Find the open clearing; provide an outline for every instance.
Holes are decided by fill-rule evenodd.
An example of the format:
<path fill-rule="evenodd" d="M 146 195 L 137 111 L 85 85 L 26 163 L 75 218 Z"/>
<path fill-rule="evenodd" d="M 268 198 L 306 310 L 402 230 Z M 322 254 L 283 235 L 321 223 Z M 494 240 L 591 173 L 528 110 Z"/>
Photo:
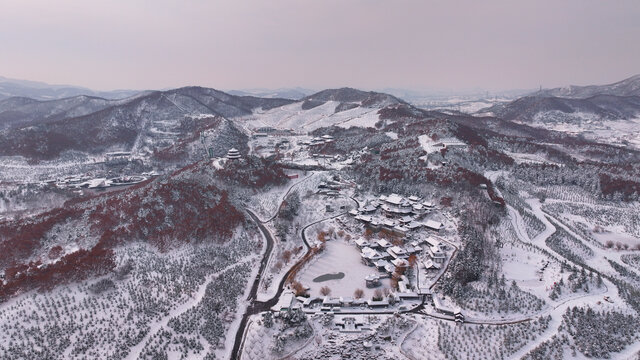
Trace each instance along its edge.
<path fill-rule="evenodd" d="M 303 285 L 312 287 L 309 292 L 311 296 L 322 296 L 320 293 L 320 288 L 327 285 L 331 290 L 330 296 L 337 297 L 341 296 L 346 297 L 353 296 L 354 290 L 358 288 L 364 290 L 364 298 L 367 299 L 373 296 L 375 289 L 366 288 L 365 283 L 365 277 L 370 274 L 377 274 L 378 272 L 375 268 L 364 265 L 361 261 L 359 250 L 354 246 L 342 240 L 326 241 L 326 250 L 300 274 L 299 280 Z M 342 272 L 346 275 L 341 279 L 328 280 L 321 283 L 312 282 L 315 279 L 323 274 Z M 390 279 L 381 279 L 382 287 L 390 287 Z"/>

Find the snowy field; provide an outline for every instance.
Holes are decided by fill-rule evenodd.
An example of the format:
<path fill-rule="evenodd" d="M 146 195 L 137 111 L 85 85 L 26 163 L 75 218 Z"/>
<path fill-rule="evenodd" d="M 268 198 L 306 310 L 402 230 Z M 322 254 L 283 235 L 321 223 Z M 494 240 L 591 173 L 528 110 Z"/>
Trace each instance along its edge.
<path fill-rule="evenodd" d="M 103 157 L 88 157 L 84 156 L 80 158 L 67 161 L 55 161 L 41 162 L 37 164 L 28 163 L 26 159 L 21 157 L 0 157 L 0 181 L 27 183 L 32 183 L 75 174 L 82 174 L 97 169 L 98 161 L 103 161 Z"/>
<path fill-rule="evenodd" d="M 541 113 L 536 116 L 536 121 L 526 125 L 557 131 L 583 135 L 587 139 L 594 140 L 598 142 L 621 146 L 628 146 L 636 149 L 640 149 L 640 118 L 625 120 L 607 120 L 596 118 L 591 114 L 575 113 L 570 116 L 571 120 L 554 122 L 545 120 L 554 118 L 554 114 Z M 569 115 L 562 114 L 562 119 Z"/>
<path fill-rule="evenodd" d="M 353 297 L 354 289 L 363 289 L 365 294 L 363 298 L 368 299 L 373 296 L 375 289 L 370 289 L 365 286 L 365 276 L 372 274 L 378 274 L 377 270 L 362 263 L 359 250 L 356 246 L 341 240 L 326 241 L 326 249 L 312 261 L 313 262 L 301 272 L 298 279 L 304 286 L 311 287 L 309 292 L 311 296 L 322 296 L 320 293 L 320 288 L 327 285 L 331 290 L 330 296 L 337 297 Z M 317 283 L 312 280 L 317 277 L 326 274 L 337 273 L 342 271 L 346 276 L 341 279 L 324 281 Z M 381 279 L 381 288 L 390 286 L 390 279 Z"/>
<path fill-rule="evenodd" d="M 541 164 L 545 163 L 550 164 L 557 164 L 554 162 L 550 161 L 542 154 L 521 153 L 517 153 L 505 151 L 503 152 L 511 157 L 512 157 L 517 164 L 528 163 L 537 164 Z"/>
<path fill-rule="evenodd" d="M 283 129 L 293 129 L 296 131 L 309 132 L 321 127 L 325 127 L 335 125 L 347 128 L 352 126 L 365 127 L 374 127 L 375 123 L 379 121 L 378 113 L 379 108 L 358 107 L 336 113 L 335 109 L 341 103 L 336 101 L 328 101 L 324 104 L 308 110 L 301 109 L 302 103 L 296 103 L 272 109 L 266 111 L 258 110 L 251 115 L 240 119 L 240 122 L 244 122 L 245 126 L 251 128 L 265 127 L 266 126 Z"/>
<path fill-rule="evenodd" d="M 243 235 L 222 246 L 187 246 L 162 253 L 144 244 L 135 244 L 117 249 L 117 274 L 61 286 L 50 292 L 31 292 L 20 295 L 0 305 L 0 358 L 23 358 L 27 359 L 50 358 L 125 358 L 138 359 L 143 353 L 155 358 L 165 353 L 169 355 L 168 359 L 201 358 L 207 354 L 227 357 L 233 327 L 237 326 L 238 314 L 250 275 L 254 275 L 258 258 L 254 240 Z M 16 342 L 19 337 L 25 341 Z M 212 312 L 214 305 L 218 310 Z"/>
<path fill-rule="evenodd" d="M 558 262 L 539 252 L 531 248 L 527 249 L 523 244 L 516 243 L 512 243 L 504 246 L 501 250 L 503 272 L 508 280 L 515 280 L 520 288 L 535 295 L 540 298 L 547 298 L 554 283 L 559 281 L 562 276 L 560 273 L 560 266 Z M 546 263 L 550 264 L 545 267 Z"/>
<path fill-rule="evenodd" d="M 470 98 L 455 96 L 439 99 L 428 98 L 411 100 L 411 102 L 421 108 L 431 110 L 451 110 L 471 114 L 498 104 L 508 102 L 514 99 L 509 98 L 497 97 L 492 99 L 488 98 Z"/>

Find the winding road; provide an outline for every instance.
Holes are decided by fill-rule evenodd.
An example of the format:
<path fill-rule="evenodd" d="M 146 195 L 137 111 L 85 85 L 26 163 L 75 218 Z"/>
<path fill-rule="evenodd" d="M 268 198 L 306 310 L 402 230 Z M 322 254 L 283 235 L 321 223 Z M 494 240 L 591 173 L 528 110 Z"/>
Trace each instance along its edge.
<path fill-rule="evenodd" d="M 277 301 L 282 292 L 282 288 L 280 288 L 274 297 L 264 302 L 257 301 L 256 298 L 260 282 L 274 246 L 274 240 L 273 236 L 270 232 L 253 212 L 247 209 L 246 211 L 257 225 L 267 243 L 267 247 L 264 255 L 261 261 L 260 268 L 255 279 L 247 299 L 249 303 L 242 317 L 235 337 L 234 344 L 231 354 L 231 359 L 239 359 L 241 354 L 241 346 L 247 322 L 250 316 L 268 310 L 277 303 Z"/>
<path fill-rule="evenodd" d="M 284 290 L 286 281 L 292 271 L 303 265 L 303 259 L 296 262 L 285 274 L 278 286 L 276 294 L 270 299 L 266 301 L 257 301 L 256 297 L 260 282 L 273 249 L 274 237 L 264 224 L 271 221 L 276 217 L 277 213 L 265 221 L 261 221 L 253 212 L 247 210 L 251 218 L 255 221 L 267 242 L 267 248 L 258 273 L 254 282 L 248 298 L 250 302 L 243 316 L 235 338 L 235 342 L 232 352 L 232 359 L 239 359 L 241 355 L 245 329 L 250 316 L 268 310 L 275 305 Z M 511 358 L 518 358 L 548 339 L 556 332 L 558 320 L 567 308 L 583 302 L 588 298 L 601 299 L 603 295 L 610 293 L 611 285 L 604 279 L 604 290 L 596 293 L 589 293 L 564 299 L 560 302 L 555 303 L 536 313 L 508 319 L 501 319 L 489 318 L 485 319 L 469 318 L 465 322 L 471 324 L 494 325 L 507 325 L 527 322 L 542 316 L 553 315 L 553 319 L 547 330 L 534 341 L 529 343 L 514 354 Z M 556 228 L 541 211 L 534 211 L 534 215 L 545 224 L 545 230 L 533 239 L 530 239 L 525 230 L 523 221 L 515 209 L 507 204 L 509 216 L 519 241 L 546 249 L 556 260 L 561 261 L 566 260 L 546 245 L 545 240 L 556 232 Z M 345 215 L 347 211 L 315 221 L 304 226 L 301 230 L 301 237 L 307 250 L 306 255 L 312 250 L 305 233 L 308 228 L 319 223 Z M 424 299 L 422 305 L 404 312 L 446 321 L 454 321 L 454 319 L 438 314 L 425 312 Z M 438 282 L 459 250 L 458 246 L 448 241 L 455 249 L 445 269 L 433 283 L 430 287 L 431 289 Z M 312 176 L 312 174 L 289 188 L 282 198 L 282 203 L 293 187 Z M 378 312 L 384 314 L 396 313 L 396 311 Z M 350 197 L 358 207 L 358 202 L 354 197 Z M 352 312 L 356 314 L 361 312 Z"/>
<path fill-rule="evenodd" d="M 278 286 L 276 294 L 271 298 L 265 301 L 257 301 L 257 292 L 265 270 L 274 247 L 275 237 L 264 224 L 270 222 L 277 216 L 277 212 L 267 220 L 261 220 L 255 213 L 248 209 L 246 210 L 250 217 L 256 224 L 261 232 L 267 243 L 266 251 L 261 262 L 259 270 L 247 299 L 249 303 L 242 317 L 235 337 L 234 344 L 231 354 L 231 359 L 240 359 L 242 352 L 242 345 L 249 317 L 262 312 L 270 310 L 273 306 L 277 304 L 279 298 L 284 290 L 286 282 L 291 272 L 303 264 L 304 256 L 289 269 L 282 278 Z M 345 215 L 347 211 L 309 223 L 301 229 L 301 237 L 306 248 L 306 254 L 310 254 L 311 248 L 304 232 L 310 227 L 316 224 Z M 312 174 L 292 185 L 282 197 L 278 209 L 279 209 L 287 195 L 291 192 L 292 189 L 315 174 Z M 353 200 L 358 204 L 356 200 L 351 198 Z"/>
<path fill-rule="evenodd" d="M 465 323 L 488 325 L 507 325 L 521 323 L 530 321 L 542 316 L 552 315 L 552 320 L 545 332 L 534 340 L 528 343 L 508 358 L 519 359 L 533 349 L 556 334 L 563 313 L 570 307 L 581 304 L 589 300 L 597 301 L 602 299 L 603 295 L 614 295 L 611 289 L 615 289 L 614 285 L 610 283 L 607 279 L 603 279 L 603 287 L 602 291 L 592 292 L 567 298 L 551 305 L 534 314 L 525 315 L 521 317 L 502 320 L 492 319 L 465 319 Z M 557 261 L 571 261 L 565 258 L 546 245 L 546 239 L 556 232 L 556 227 L 547 218 L 548 214 L 545 213 L 538 207 L 533 206 L 534 209 L 533 214 L 545 225 L 545 229 L 533 239 L 530 239 L 525 229 L 524 221 L 516 210 L 507 204 L 507 209 L 509 213 L 509 217 L 516 232 L 517 237 L 520 242 L 544 249 Z M 452 318 L 444 317 L 437 314 L 429 313 L 424 312 L 424 305 L 407 312 L 409 312 L 441 320 L 454 321 Z M 581 265 L 573 264 L 579 267 Z"/>

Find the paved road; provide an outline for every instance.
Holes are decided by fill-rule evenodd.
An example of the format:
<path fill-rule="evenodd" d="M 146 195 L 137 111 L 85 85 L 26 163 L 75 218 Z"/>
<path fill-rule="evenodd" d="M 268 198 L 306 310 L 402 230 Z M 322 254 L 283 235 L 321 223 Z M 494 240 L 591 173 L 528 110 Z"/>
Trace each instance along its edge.
<path fill-rule="evenodd" d="M 279 205 L 274 214 L 268 219 L 263 221 L 258 218 L 258 222 L 266 223 L 271 221 L 275 219 L 286 198 L 292 190 L 295 187 L 304 182 L 316 174 L 317 173 L 312 171 L 311 174 L 295 183 L 290 186 L 281 198 L 280 204 Z"/>
<path fill-rule="evenodd" d="M 278 292 L 273 298 L 265 302 L 255 301 L 260 282 L 274 246 L 274 240 L 273 236 L 270 232 L 253 212 L 247 209 L 246 211 L 257 225 L 267 242 L 267 246 L 264 257 L 261 262 L 259 270 L 247 299 L 250 302 L 245 311 L 240 322 L 238 330 L 236 334 L 234 344 L 231 355 L 231 359 L 239 359 L 241 353 L 240 348 L 248 319 L 252 315 L 269 309 L 274 305 L 275 305 L 281 293 L 280 289 Z"/>
<path fill-rule="evenodd" d="M 240 359 L 242 352 L 242 343 L 248 320 L 250 316 L 269 310 L 277 304 L 279 298 L 284 290 L 286 281 L 293 270 L 303 265 L 304 256 L 285 273 L 278 286 L 276 294 L 270 299 L 266 301 L 257 301 L 257 291 L 263 274 L 273 249 L 274 238 L 271 233 L 263 224 L 272 220 L 273 217 L 263 222 L 252 211 L 248 210 L 247 211 L 258 227 L 267 241 L 267 250 L 264 256 L 259 270 L 248 297 L 249 303 L 243 316 L 236 334 L 234 344 L 231 355 L 231 359 Z M 311 248 L 306 237 L 305 231 L 310 227 L 316 224 L 345 215 L 348 212 L 343 212 L 332 216 L 315 221 L 302 228 L 301 232 L 301 236 L 306 249 L 306 255 L 310 252 Z M 299 183 L 307 179 L 308 177 L 298 182 Z M 352 198 L 357 203 L 356 200 Z"/>

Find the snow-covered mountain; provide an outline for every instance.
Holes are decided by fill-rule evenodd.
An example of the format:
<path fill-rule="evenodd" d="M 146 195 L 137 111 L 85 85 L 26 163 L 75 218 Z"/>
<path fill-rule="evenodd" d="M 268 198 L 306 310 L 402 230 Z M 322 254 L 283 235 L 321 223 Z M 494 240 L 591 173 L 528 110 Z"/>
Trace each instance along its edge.
<path fill-rule="evenodd" d="M 380 109 L 402 106 L 408 106 L 404 101 L 391 95 L 375 92 L 367 92 L 350 88 L 324 90 L 305 97 L 299 101 L 287 105 L 266 110 L 259 110 L 248 116 L 243 117 L 247 126 L 251 128 L 270 127 L 285 129 L 292 129 L 296 131 L 311 131 L 321 127 L 334 126 L 347 127 L 374 127 L 380 120 Z"/>
<path fill-rule="evenodd" d="M 197 87 L 187 87 L 171 90 L 142 93 L 126 99 L 114 100 L 84 96 L 45 101 L 14 97 L 0 101 L 0 127 L 5 130 L 0 134 L 0 155 L 10 156 L 17 155 L 35 159 L 52 159 L 64 152 L 73 150 L 93 154 L 114 150 L 131 150 L 148 154 L 181 146 L 180 140 L 193 137 L 196 130 L 203 131 L 206 125 L 194 125 L 193 121 L 205 123 L 207 118 L 218 117 L 237 120 L 240 125 L 254 129 L 263 126 L 309 131 L 322 127 L 335 125 L 343 127 L 374 127 L 380 120 L 380 110 L 409 105 L 403 101 L 391 95 L 348 88 L 326 90 L 295 100 L 232 95 L 213 89 Z"/>
<path fill-rule="evenodd" d="M 108 100 L 83 96 L 59 100 L 43 101 L 21 98 L 10 98 L 0 102 L 0 118 L 5 130 L 0 133 L 0 155 L 12 156 L 19 155 L 36 159 L 53 159 L 63 152 L 72 150 L 95 154 L 111 150 L 131 150 L 151 152 L 172 145 L 180 138 L 193 135 L 184 124 L 203 115 L 218 116 L 230 118 L 251 114 L 255 109 L 268 110 L 274 107 L 290 104 L 293 100 L 233 96 L 217 90 L 197 87 L 188 87 L 166 91 L 158 91 L 141 94 L 122 100 Z"/>
<path fill-rule="evenodd" d="M 588 98 L 597 95 L 635 96 L 640 96 L 640 74 L 639 74 L 611 84 L 603 85 L 578 86 L 572 85 L 567 87 L 563 87 L 551 89 L 545 89 L 532 94 L 538 96 L 566 97 L 568 98 Z"/>
<path fill-rule="evenodd" d="M 507 120 L 531 121 L 542 116 L 555 113 L 564 115 L 568 121 L 573 117 L 591 117 L 595 119 L 603 119 L 614 120 L 621 119 L 625 120 L 637 117 L 640 113 L 640 96 L 626 96 L 604 95 L 599 94 L 584 99 L 540 96 L 529 96 L 521 98 L 505 104 L 498 105 L 481 111 L 486 112 L 492 112 L 497 116 Z"/>
<path fill-rule="evenodd" d="M 573 122 L 578 127 L 632 116 L 638 107 L 638 96 L 599 95 L 584 99 L 531 96 L 492 109 L 499 116 L 423 110 L 387 94 L 346 88 L 325 90 L 297 100 L 238 96 L 207 88 L 189 87 L 145 93 L 117 101 L 85 96 L 46 101 L 14 97 L 1 102 L 0 155 L 22 155 L 27 159 L 0 156 L 0 358 L 226 359 L 317 358 L 472 358 L 485 353 L 491 358 L 557 359 L 574 352 L 588 357 L 625 358 L 640 349 L 637 329 L 640 300 L 640 209 L 640 151 L 546 126 L 551 114 L 565 126 L 573 121 L 564 117 L 592 114 L 594 121 Z M 113 150 L 131 150 L 133 154 L 101 156 Z"/>
<path fill-rule="evenodd" d="M 638 134 L 640 130 L 640 75 L 610 85 L 578 87 L 573 87 L 560 89 L 546 90 L 508 102 L 499 104 L 480 110 L 477 114 L 496 116 L 503 119 L 522 123 L 541 128 L 574 134 L 578 134 L 592 140 L 605 143 L 640 148 L 640 138 Z"/>

